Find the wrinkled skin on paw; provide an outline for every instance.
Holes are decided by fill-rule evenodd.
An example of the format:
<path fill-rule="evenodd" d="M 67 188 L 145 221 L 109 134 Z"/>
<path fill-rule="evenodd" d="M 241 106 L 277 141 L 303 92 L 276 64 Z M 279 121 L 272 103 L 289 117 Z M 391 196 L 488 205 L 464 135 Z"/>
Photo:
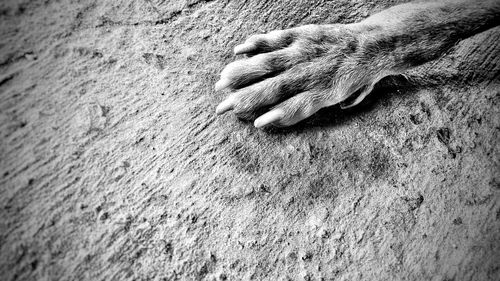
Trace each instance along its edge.
<path fill-rule="evenodd" d="M 216 83 L 216 90 L 228 89 L 231 94 L 215 109 L 218 114 L 231 110 L 241 119 L 252 119 L 261 114 L 254 122 L 255 127 L 263 127 L 268 125 L 281 126 L 290 126 L 310 116 L 322 108 L 341 103 L 342 108 L 358 104 L 372 89 L 375 83 L 391 71 L 389 61 L 375 52 L 369 45 L 369 41 L 376 41 L 368 26 L 352 25 L 310 25 L 251 36 L 242 44 L 235 47 L 234 54 L 243 54 L 247 57 L 231 63 L 225 67 L 221 74 L 220 80 Z M 349 103 L 342 103 L 355 93 L 360 95 L 349 99 Z"/>

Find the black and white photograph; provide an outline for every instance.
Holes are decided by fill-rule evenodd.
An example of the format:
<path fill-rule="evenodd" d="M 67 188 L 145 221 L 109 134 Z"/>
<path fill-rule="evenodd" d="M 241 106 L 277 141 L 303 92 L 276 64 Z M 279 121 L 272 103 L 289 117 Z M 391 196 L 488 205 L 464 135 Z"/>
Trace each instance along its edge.
<path fill-rule="evenodd" d="M 203 281 L 262 280 L 281 281 L 500 281 L 500 0 L 0 0 L 0 281 Z"/>

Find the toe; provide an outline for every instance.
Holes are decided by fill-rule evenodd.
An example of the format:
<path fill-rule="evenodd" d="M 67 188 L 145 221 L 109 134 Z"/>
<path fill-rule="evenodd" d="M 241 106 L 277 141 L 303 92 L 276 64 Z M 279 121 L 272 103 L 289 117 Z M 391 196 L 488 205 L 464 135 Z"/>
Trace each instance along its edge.
<path fill-rule="evenodd" d="M 258 118 L 255 125 L 261 127 L 271 124 L 271 125 L 282 126 L 291 126 L 309 117 L 328 104 L 327 101 L 327 93 L 315 91 L 306 91 L 308 92 L 303 92 L 275 106 L 271 111 Z"/>
<path fill-rule="evenodd" d="M 239 45 L 234 48 L 234 53 L 237 54 L 251 54 L 249 55 L 274 51 L 286 47 L 292 43 L 294 38 L 294 32 L 291 30 L 277 30 L 264 34 L 259 34 L 250 36 L 243 44 Z"/>
<path fill-rule="evenodd" d="M 221 73 L 221 79 L 216 85 L 216 90 L 221 90 L 226 88 L 235 89 L 239 89 L 269 77 L 286 70 L 308 58 L 302 55 L 299 46 L 293 45 L 284 49 L 268 53 L 257 55 L 253 57 L 236 61 L 227 65 Z"/>

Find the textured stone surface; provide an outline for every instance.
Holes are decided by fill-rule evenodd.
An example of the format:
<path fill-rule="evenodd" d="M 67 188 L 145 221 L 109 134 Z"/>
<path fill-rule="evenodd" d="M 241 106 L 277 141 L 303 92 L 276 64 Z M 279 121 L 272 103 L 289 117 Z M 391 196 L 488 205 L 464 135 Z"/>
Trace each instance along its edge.
<path fill-rule="evenodd" d="M 461 42 L 444 58 L 409 72 L 409 83 L 398 78 L 385 80 L 363 105 L 345 112 L 336 107 L 322 110 L 312 118 L 292 128 L 263 132 L 229 114 L 217 118 L 213 111 L 224 95 L 213 92 L 213 85 L 224 65 L 235 59 L 231 48 L 250 34 L 309 23 L 347 23 L 358 21 L 399 1 L 153 1 L 17 1 L 0 2 L 0 131 L 0 280 L 236 280 L 241 279 L 300 280 L 498 280 L 500 276 L 500 160 L 499 27 Z"/>

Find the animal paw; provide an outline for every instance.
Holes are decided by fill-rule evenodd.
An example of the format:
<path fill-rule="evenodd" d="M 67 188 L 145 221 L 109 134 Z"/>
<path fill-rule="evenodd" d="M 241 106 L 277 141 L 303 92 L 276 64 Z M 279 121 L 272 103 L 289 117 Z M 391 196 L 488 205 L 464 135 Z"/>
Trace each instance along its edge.
<path fill-rule="evenodd" d="M 215 84 L 216 91 L 227 90 L 231 93 L 215 110 L 218 115 L 231 110 L 240 118 L 251 119 L 263 112 L 255 121 L 254 125 L 259 128 L 269 125 L 280 126 L 289 126 L 307 118 L 322 108 L 340 103 L 343 108 L 353 106 L 362 101 L 371 91 L 375 83 L 389 73 L 390 60 L 385 56 L 378 54 L 373 43 L 378 39 L 369 32 L 370 27 L 354 24 L 350 25 L 310 25 L 284 30 L 278 30 L 265 34 L 253 35 L 242 44 L 233 48 L 236 55 L 244 54 L 245 58 L 233 62 L 227 65 L 221 73 L 220 80 Z M 350 97 L 356 93 L 360 94 L 356 97 Z"/>

